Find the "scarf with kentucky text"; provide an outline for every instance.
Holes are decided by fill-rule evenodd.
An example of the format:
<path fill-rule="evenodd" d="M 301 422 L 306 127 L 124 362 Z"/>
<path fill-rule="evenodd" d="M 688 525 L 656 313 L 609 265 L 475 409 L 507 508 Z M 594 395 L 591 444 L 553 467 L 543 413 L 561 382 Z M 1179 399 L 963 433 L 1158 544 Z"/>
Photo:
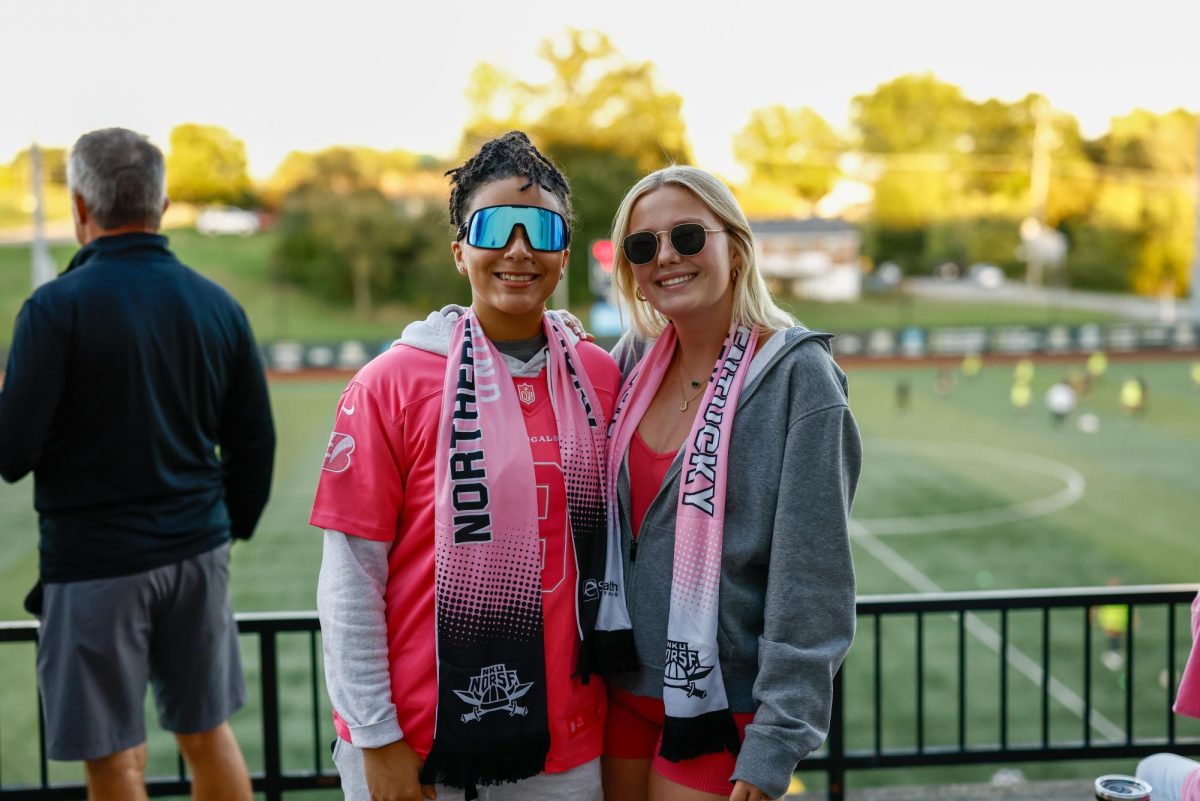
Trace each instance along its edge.
<path fill-rule="evenodd" d="M 477 797 L 477 786 L 517 781 L 543 772 L 549 744 L 543 627 L 541 550 L 534 465 L 516 390 L 504 359 L 486 337 L 472 309 L 457 321 L 448 356 L 435 465 L 435 584 L 438 699 L 433 747 L 421 770 L 421 781 L 464 788 L 467 800 Z M 619 560 L 614 575 L 605 573 L 610 560 L 605 523 L 606 424 L 596 393 L 560 323 L 547 314 L 543 322 L 548 341 L 547 381 L 557 424 L 571 535 L 577 564 L 576 613 L 580 643 L 579 673 L 583 682 L 602 665 L 615 662 L 627 669 L 631 659 L 601 655 L 593 633 L 600 605 L 622 599 Z M 632 633 L 625 631 L 628 648 L 632 651 Z"/>
<path fill-rule="evenodd" d="M 757 332 L 736 322 L 729 331 L 685 444 L 677 505 L 670 611 L 668 617 L 663 692 L 666 715 L 663 729 L 661 754 L 668 760 L 677 761 L 726 750 L 736 754 L 739 749 L 739 734 L 728 705 L 717 649 L 718 601 L 723 545 L 724 510 L 730 439 L 736 406 L 757 341 Z M 615 478 L 633 435 L 671 363 L 677 340 L 673 325 L 668 325 L 651 349 L 626 379 L 610 430 L 609 498 L 615 497 Z"/>

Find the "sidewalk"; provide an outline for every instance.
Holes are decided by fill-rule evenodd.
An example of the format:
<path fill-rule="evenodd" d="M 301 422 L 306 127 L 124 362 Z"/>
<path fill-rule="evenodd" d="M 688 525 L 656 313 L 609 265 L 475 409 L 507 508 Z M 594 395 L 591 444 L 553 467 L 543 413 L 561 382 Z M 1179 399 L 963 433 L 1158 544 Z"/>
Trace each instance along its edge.
<path fill-rule="evenodd" d="M 47 223 L 45 227 L 45 233 L 47 240 L 50 244 L 75 243 L 74 226 L 71 221 L 57 221 Z M 0 229 L 0 246 L 30 245 L 33 234 L 32 225 L 19 227 Z"/>
<path fill-rule="evenodd" d="M 846 794 L 847 801 L 1088 801 L 1094 798 L 1093 780 L 1066 780 L 1024 782 L 1008 786 L 996 786 L 988 784 L 964 784 L 922 785 L 873 788 L 855 790 L 850 788 Z M 825 792 L 808 792 L 802 794 L 785 796 L 788 801 L 826 801 Z"/>
<path fill-rule="evenodd" d="M 1163 315 L 1171 313 L 1170 306 L 1159 299 L 1141 296 L 1055 288 L 1036 288 L 1014 281 L 1009 281 L 994 289 L 984 289 L 968 281 L 953 281 L 924 277 L 907 278 L 903 286 L 914 295 L 938 300 L 1069 308 L 1074 308 L 1118 314 L 1128 319 L 1152 322 L 1164 322 Z M 1165 322 L 1200 320 L 1200 315 L 1194 302 L 1186 299 L 1175 299 L 1173 304 L 1175 319 Z"/>

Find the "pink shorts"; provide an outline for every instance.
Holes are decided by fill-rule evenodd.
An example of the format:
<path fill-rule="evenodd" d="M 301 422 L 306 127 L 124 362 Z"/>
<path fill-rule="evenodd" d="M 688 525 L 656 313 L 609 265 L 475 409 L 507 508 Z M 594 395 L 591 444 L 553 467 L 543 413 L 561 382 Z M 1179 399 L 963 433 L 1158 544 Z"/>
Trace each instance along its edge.
<path fill-rule="evenodd" d="M 729 795 L 731 788 L 731 777 L 735 769 L 736 757 L 727 751 L 702 756 L 678 762 L 672 762 L 661 756 L 661 736 L 665 715 L 664 703 L 661 699 L 639 696 L 610 687 L 608 713 L 605 732 L 604 753 L 606 757 L 625 759 L 650 759 L 652 770 L 674 783 L 703 792 L 724 795 Z M 738 728 L 740 739 L 744 740 L 746 726 L 753 720 L 753 713 L 734 713 L 733 717 Z"/>

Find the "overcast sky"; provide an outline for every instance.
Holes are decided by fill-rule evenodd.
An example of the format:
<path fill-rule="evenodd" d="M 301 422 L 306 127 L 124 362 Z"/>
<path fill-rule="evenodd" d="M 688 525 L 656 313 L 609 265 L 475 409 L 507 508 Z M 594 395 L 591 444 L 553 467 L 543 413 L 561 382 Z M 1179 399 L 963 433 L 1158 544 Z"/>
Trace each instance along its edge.
<path fill-rule="evenodd" d="M 1195 0 L 1059 0 L 984 2 L 977 0 L 822 0 L 669 3 L 650 0 L 458 0 L 328 0 L 191 0 L 0 0 L 0 162 L 34 140 L 65 147 L 86 130 L 115 124 L 143 131 L 162 145 L 174 124 L 196 122 L 223 125 L 247 143 L 252 174 L 267 177 L 288 151 L 354 143 L 446 155 L 453 150 L 467 114 L 464 93 L 472 67 L 485 60 L 535 81 L 547 74 L 535 55 L 539 41 L 571 27 L 606 31 L 626 58 L 655 62 L 661 86 L 682 94 L 687 128 L 699 164 L 736 177 L 730 141 L 754 108 L 773 104 L 810 105 L 838 127 L 845 127 L 851 98 L 903 73 L 931 70 L 977 99 L 995 96 L 1009 101 L 1039 90 L 1057 107 L 1077 115 L 1088 135 L 1102 133 L 1111 117 L 1141 107 L 1161 112 L 1178 107 L 1200 110 L 1200 3 Z"/>

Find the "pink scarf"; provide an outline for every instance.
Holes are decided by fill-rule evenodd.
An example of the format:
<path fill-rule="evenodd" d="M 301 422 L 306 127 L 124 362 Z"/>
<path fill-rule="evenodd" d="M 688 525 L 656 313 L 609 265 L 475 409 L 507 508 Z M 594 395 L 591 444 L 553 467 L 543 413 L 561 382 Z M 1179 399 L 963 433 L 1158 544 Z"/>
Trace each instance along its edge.
<path fill-rule="evenodd" d="M 463 788 L 467 799 L 475 798 L 476 786 L 516 781 L 542 772 L 549 747 L 543 629 L 541 558 L 533 460 L 517 394 L 504 359 L 484 334 L 472 309 L 457 321 L 448 356 L 435 468 L 435 589 L 438 668 L 438 701 L 434 745 L 421 771 L 422 783 L 440 783 Z M 596 637 L 596 620 L 602 606 L 623 603 L 618 559 L 615 578 L 606 572 L 613 548 L 608 541 L 605 489 L 607 426 L 596 394 L 578 356 L 558 321 L 546 315 L 543 323 L 548 341 L 548 385 L 557 424 L 572 541 L 577 564 L 576 617 L 581 644 L 579 670 L 582 680 L 615 664 L 627 669 L 633 655 L 631 631 Z M 628 647 L 626 656 L 611 650 Z"/>
<path fill-rule="evenodd" d="M 662 738 L 662 755 L 673 762 L 724 750 L 738 753 L 739 734 L 728 706 L 717 649 L 718 600 L 723 544 L 725 496 L 733 418 L 748 367 L 756 348 L 757 332 L 736 322 L 729 330 L 684 447 L 679 498 L 677 502 L 672 591 L 667 633 L 663 692 L 666 715 Z M 627 378 L 612 424 L 608 482 L 610 499 L 616 498 L 616 478 L 633 435 L 660 386 L 675 351 L 677 336 L 669 324 L 651 349 Z M 610 501 L 610 519 L 615 522 L 615 503 Z"/>

